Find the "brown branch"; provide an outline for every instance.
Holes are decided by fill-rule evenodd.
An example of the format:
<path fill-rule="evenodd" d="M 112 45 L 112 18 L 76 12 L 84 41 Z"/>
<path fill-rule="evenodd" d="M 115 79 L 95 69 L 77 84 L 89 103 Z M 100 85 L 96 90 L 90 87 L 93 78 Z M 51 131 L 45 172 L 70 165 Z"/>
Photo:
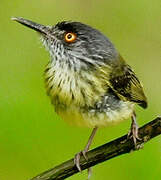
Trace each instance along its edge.
<path fill-rule="evenodd" d="M 97 164 L 123 154 L 131 152 L 132 150 L 136 150 L 136 148 L 135 148 L 132 140 L 127 139 L 127 135 L 125 135 L 110 142 L 96 148 L 92 150 L 87 153 L 88 161 L 85 160 L 83 156 L 81 156 L 80 163 L 82 170 L 84 170 Z M 33 178 L 31 180 L 61 180 L 73 175 L 74 174 L 79 172 L 74 164 L 73 159 L 71 159 L 53 168 L 48 170 Z M 150 122 L 139 128 L 139 137 L 141 137 L 141 141 L 137 142 L 137 147 L 140 147 L 145 143 L 155 137 L 161 134 L 161 117 L 157 117 L 157 118 Z"/>

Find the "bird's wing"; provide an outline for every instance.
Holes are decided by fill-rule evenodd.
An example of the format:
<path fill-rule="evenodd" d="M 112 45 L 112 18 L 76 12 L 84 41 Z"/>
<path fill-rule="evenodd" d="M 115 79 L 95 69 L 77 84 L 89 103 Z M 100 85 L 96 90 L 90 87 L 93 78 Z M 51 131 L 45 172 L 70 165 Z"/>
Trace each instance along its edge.
<path fill-rule="evenodd" d="M 118 66 L 115 67 L 111 73 L 110 82 L 111 88 L 119 95 L 121 99 L 131 101 L 136 103 L 140 105 L 141 107 L 146 108 L 147 106 L 147 100 L 143 90 L 143 88 L 140 82 L 133 71 L 130 66 L 126 64 L 124 60 L 120 57 L 120 61 Z"/>

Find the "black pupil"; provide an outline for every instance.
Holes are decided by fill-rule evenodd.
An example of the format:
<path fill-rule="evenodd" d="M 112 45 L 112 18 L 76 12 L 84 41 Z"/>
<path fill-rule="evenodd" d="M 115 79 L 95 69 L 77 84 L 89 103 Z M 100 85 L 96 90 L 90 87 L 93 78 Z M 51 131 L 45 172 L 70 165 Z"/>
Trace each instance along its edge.
<path fill-rule="evenodd" d="M 67 38 L 70 39 L 72 38 L 72 35 L 70 34 L 68 34 Z"/>

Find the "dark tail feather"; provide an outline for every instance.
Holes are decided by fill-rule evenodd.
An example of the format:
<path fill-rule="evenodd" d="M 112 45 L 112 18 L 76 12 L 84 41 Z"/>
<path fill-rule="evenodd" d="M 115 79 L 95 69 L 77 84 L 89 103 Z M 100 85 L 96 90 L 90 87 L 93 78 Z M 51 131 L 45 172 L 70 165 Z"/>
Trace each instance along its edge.
<path fill-rule="evenodd" d="M 140 106 L 145 109 L 149 106 L 148 105 L 146 101 L 141 101 L 137 102 L 139 106 Z"/>

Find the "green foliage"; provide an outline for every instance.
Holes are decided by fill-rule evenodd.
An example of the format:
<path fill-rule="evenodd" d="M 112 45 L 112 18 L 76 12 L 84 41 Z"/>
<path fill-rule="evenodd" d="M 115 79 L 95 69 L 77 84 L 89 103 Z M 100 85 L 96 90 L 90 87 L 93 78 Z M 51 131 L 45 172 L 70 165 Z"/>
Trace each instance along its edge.
<path fill-rule="evenodd" d="M 161 73 L 160 69 L 161 63 L 160 59 L 161 55 L 160 52 L 161 43 L 160 39 L 161 15 L 160 0 L 152 1 L 142 0 L 128 1 L 130 0 L 120 1 L 99 0 L 87 1 L 64 0 L 56 1 L 47 0 L 23 1 L 18 0 L 10 1 L 1 0 L 0 13 L 1 20 L 0 25 L 0 50 L 1 54 L 0 67 L 0 157 L 1 161 L 0 166 L 0 179 L 5 180 L 26 180 L 45 170 L 62 162 L 70 158 L 84 147 L 91 130 L 72 127 L 65 124 L 55 113 L 45 92 L 42 73 L 49 59 L 49 55 L 44 49 L 39 41 L 38 35 L 33 31 L 18 24 L 10 20 L 11 16 L 21 16 L 43 24 L 49 24 L 51 25 L 63 20 L 72 20 L 81 21 L 97 28 L 104 32 L 114 43 L 126 61 L 132 66 L 139 78 L 143 82 L 145 91 L 149 102 L 149 107 L 147 110 L 137 109 L 138 123 L 142 124 L 153 119 L 157 115 L 161 114 L 161 102 L 160 93 L 161 85 L 160 81 Z M 161 176 L 160 165 L 161 167 L 161 136 L 147 144 L 143 150 L 108 161 L 93 168 L 93 176 L 91 180 L 97 179 L 102 180 L 107 179 L 118 180 L 116 179 L 131 180 L 138 179 L 159 180 Z M 96 136 L 93 147 L 95 147 L 107 141 L 122 135 L 128 131 L 130 124 L 130 120 L 114 126 L 101 129 Z M 86 178 L 86 172 L 68 178 L 72 180 L 81 180 Z"/>

